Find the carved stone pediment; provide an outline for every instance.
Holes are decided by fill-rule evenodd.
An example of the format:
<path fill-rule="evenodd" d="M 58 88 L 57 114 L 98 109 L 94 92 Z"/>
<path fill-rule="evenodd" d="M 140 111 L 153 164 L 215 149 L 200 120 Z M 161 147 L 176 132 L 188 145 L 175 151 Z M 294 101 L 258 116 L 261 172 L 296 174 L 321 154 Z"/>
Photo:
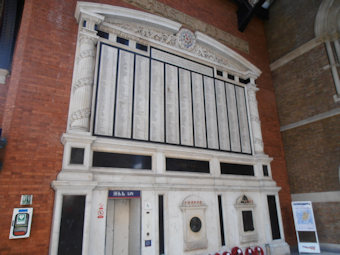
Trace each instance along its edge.
<path fill-rule="evenodd" d="M 182 24 L 162 17 L 139 11 L 109 5 L 84 2 L 78 2 L 75 16 L 80 22 L 82 13 L 86 13 L 86 15 L 92 14 L 96 17 L 100 16 L 104 20 L 99 24 L 99 28 L 109 33 L 111 32 L 128 39 L 158 44 L 188 55 L 190 57 L 194 57 L 216 66 L 228 72 L 243 78 L 251 78 L 256 79 L 261 73 L 261 71 L 239 54 L 212 38 L 200 32 L 195 32 L 182 28 Z"/>

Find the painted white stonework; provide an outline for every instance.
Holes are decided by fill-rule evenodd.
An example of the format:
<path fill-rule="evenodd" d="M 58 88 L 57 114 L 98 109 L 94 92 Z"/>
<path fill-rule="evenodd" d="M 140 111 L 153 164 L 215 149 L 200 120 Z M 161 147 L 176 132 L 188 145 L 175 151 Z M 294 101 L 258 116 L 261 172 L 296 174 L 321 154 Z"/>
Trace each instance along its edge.
<path fill-rule="evenodd" d="M 272 240 L 267 200 L 267 195 L 274 195 L 279 209 L 278 193 L 280 189 L 271 178 L 270 163 L 272 159 L 263 153 L 262 137 L 255 93 L 256 89 L 255 80 L 260 74 L 259 70 L 245 59 L 228 48 L 202 33 L 181 31 L 181 24 L 164 18 L 134 10 L 101 4 L 78 2 L 75 15 L 79 25 L 78 38 L 67 131 L 62 137 L 64 148 L 63 166 L 57 178 L 52 184 L 56 193 L 50 249 L 50 254 L 57 254 L 63 194 L 86 194 L 83 247 L 83 254 L 111 254 L 119 243 L 123 255 L 129 248 L 135 255 L 137 250 L 143 255 L 159 255 L 159 232 L 158 195 L 164 195 L 164 248 L 167 255 L 189 255 L 208 254 L 238 246 L 242 248 L 258 245 L 264 248 L 267 243 L 274 254 L 289 254 L 289 246 L 285 243 L 280 210 L 278 211 L 281 239 Z M 150 170 L 120 168 L 92 167 L 93 151 L 152 156 L 152 166 Z M 235 201 L 244 194 L 251 198 L 256 238 L 244 238 Z M 196 173 L 180 171 L 166 171 L 166 157 L 173 158 L 208 161 L 211 173 Z M 121 204 L 115 209 L 114 203 L 108 201 L 108 190 L 141 190 L 140 204 Z M 220 162 L 227 163 L 253 165 L 255 176 L 227 175 L 221 174 Z M 70 152 L 73 147 L 84 149 L 84 164 L 70 164 Z M 124 226 L 118 221 L 122 221 L 140 230 L 140 239 L 130 231 L 120 229 L 126 234 L 122 237 L 115 236 L 114 229 Z M 225 246 L 221 245 L 218 199 L 221 195 L 224 226 Z M 201 217 L 202 229 L 197 233 L 192 232 L 186 222 L 194 216 Z M 225 76 L 215 79 L 216 69 L 235 76 L 233 82 Z M 108 33 L 108 39 L 98 37 L 95 25 L 98 29 Z M 129 45 L 123 45 L 116 42 L 117 36 L 129 40 Z M 147 45 L 147 51 L 135 49 L 137 43 Z M 262 165 L 268 165 L 269 176 L 263 176 Z M 250 79 L 248 86 L 239 82 L 239 78 Z M 191 207 L 190 201 L 202 201 Z M 137 240 L 137 244 L 131 246 L 132 240 Z M 220 147 L 233 152 L 220 151 Z"/>

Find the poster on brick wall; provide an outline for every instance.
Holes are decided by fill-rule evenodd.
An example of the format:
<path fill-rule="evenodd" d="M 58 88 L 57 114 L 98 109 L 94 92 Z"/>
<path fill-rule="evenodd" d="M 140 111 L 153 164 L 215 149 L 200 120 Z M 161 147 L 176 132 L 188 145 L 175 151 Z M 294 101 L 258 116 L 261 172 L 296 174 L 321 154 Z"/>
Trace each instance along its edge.
<path fill-rule="evenodd" d="M 312 203 L 309 201 L 297 201 L 292 203 L 292 207 L 297 238 L 298 244 L 299 253 L 320 253 L 320 248 L 318 239 L 316 226 L 313 212 Z"/>

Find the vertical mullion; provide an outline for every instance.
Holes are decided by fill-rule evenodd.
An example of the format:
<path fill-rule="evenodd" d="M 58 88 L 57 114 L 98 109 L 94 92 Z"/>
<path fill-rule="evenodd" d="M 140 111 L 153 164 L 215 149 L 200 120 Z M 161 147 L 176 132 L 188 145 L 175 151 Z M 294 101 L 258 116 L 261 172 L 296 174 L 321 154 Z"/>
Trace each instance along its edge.
<path fill-rule="evenodd" d="M 204 110 L 205 126 L 206 142 L 206 148 L 208 148 L 208 140 L 207 125 L 206 112 L 206 108 L 205 93 L 205 88 L 204 77 L 202 74 L 202 80 L 203 96 Z"/>
<path fill-rule="evenodd" d="M 163 68 L 164 72 L 163 76 L 164 80 L 164 86 L 163 84 L 164 90 L 164 143 L 167 143 L 166 134 L 166 125 L 167 121 L 166 116 L 166 63 L 163 62 Z"/>
<path fill-rule="evenodd" d="M 158 197 L 158 201 L 159 225 L 159 255 L 163 255 L 165 254 L 164 247 L 164 197 L 163 195 L 159 195 Z"/>
<path fill-rule="evenodd" d="M 97 112 L 96 114 L 97 108 L 98 95 L 99 85 L 99 79 L 101 63 L 101 57 L 102 47 L 102 43 L 100 43 L 99 47 L 98 62 L 96 82 L 96 91 L 95 100 L 94 111 L 93 124 L 92 135 L 95 135 L 96 123 L 96 118 Z"/>
<path fill-rule="evenodd" d="M 218 199 L 219 213 L 220 227 L 221 241 L 221 245 L 224 246 L 225 246 L 225 241 L 224 228 L 223 213 L 222 202 L 221 195 L 218 195 Z"/>
<path fill-rule="evenodd" d="M 239 118 L 238 100 L 237 99 L 236 86 L 234 86 L 234 90 L 235 98 L 236 106 L 237 116 L 238 122 L 239 138 L 241 152 L 243 152 L 242 146 L 241 135 L 240 123 Z"/>
<path fill-rule="evenodd" d="M 148 113 L 148 139 L 146 140 L 150 141 L 150 134 L 151 136 L 150 132 L 151 126 L 150 128 L 151 122 L 151 118 L 150 120 L 151 114 L 151 99 L 152 97 L 151 92 L 152 76 L 152 59 L 150 56 L 149 63 L 149 100 L 148 104 L 149 102 Z"/>
<path fill-rule="evenodd" d="M 229 141 L 229 149 L 231 152 L 231 141 L 230 126 L 229 116 L 228 109 L 228 102 L 227 95 L 227 91 L 226 86 L 228 85 L 224 82 L 225 97 L 226 99 L 226 109 L 227 119 L 228 125 Z"/>
<path fill-rule="evenodd" d="M 117 48 L 117 63 L 116 70 L 115 93 L 114 111 L 113 122 L 113 129 L 112 134 L 113 132 L 112 136 L 115 137 L 115 125 L 116 117 L 117 101 L 117 91 L 118 85 L 119 69 L 119 62 L 120 54 L 120 50 L 121 49 Z"/>
<path fill-rule="evenodd" d="M 218 142 L 218 150 L 221 150 L 220 147 L 219 129 L 218 111 L 217 106 L 216 88 L 216 84 L 215 80 L 216 81 L 214 77 L 213 79 L 214 88 L 215 102 L 216 113 L 217 129 L 217 134 L 218 138 L 217 136 L 218 140 L 217 138 Z"/>
<path fill-rule="evenodd" d="M 180 99 L 181 101 L 180 94 L 180 84 L 179 71 L 179 67 L 177 67 L 177 77 L 178 85 L 177 83 L 178 87 L 178 108 L 179 124 L 179 142 L 180 146 L 182 144 L 181 137 L 181 114 Z"/>
<path fill-rule="evenodd" d="M 192 77 L 192 73 L 190 70 L 190 78 L 191 94 L 191 99 L 192 117 L 192 121 L 193 137 L 193 147 L 195 147 L 195 122 L 194 111 L 193 96 L 193 90 Z"/>
<path fill-rule="evenodd" d="M 253 151 L 252 148 L 252 141 L 250 131 L 251 133 L 250 126 L 249 121 L 250 123 L 250 121 L 248 117 L 248 106 L 246 98 L 246 94 L 245 92 L 246 88 L 243 88 L 244 99 L 245 103 L 246 112 L 246 116 L 248 128 L 249 143 L 251 144 L 249 144 L 250 148 L 250 153 L 251 155 Z"/>
<path fill-rule="evenodd" d="M 133 139 L 134 120 L 134 106 L 135 90 L 135 84 L 136 68 L 136 54 L 134 54 L 134 58 L 133 73 L 133 77 L 132 94 L 132 101 L 131 118 L 131 139 Z"/>

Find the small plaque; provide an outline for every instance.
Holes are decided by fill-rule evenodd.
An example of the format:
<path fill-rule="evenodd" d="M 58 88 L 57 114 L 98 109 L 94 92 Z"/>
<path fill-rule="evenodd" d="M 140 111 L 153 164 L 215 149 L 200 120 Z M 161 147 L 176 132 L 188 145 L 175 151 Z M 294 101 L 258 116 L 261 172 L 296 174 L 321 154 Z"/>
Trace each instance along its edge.
<path fill-rule="evenodd" d="M 33 196 L 34 195 L 21 195 L 21 200 L 20 205 L 30 205 L 32 204 Z"/>
<path fill-rule="evenodd" d="M 197 217 L 193 217 L 190 221 L 190 229 L 194 232 L 196 233 L 200 231 L 202 226 L 202 224 L 201 220 Z"/>
<path fill-rule="evenodd" d="M 140 191 L 138 190 L 109 190 L 109 193 L 108 198 L 111 199 L 115 199 L 119 198 L 120 199 L 125 198 L 123 199 L 134 198 L 140 198 Z"/>

